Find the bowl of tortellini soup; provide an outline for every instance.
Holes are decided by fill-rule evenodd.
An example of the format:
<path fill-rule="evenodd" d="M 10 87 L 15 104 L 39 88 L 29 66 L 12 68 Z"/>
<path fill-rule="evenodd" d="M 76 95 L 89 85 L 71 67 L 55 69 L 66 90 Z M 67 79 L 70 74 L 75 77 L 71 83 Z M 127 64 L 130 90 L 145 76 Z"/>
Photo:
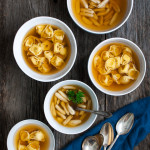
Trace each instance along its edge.
<path fill-rule="evenodd" d="M 118 29 L 119 28 L 126 22 L 130 15 L 132 11 L 133 5 L 133 0 L 67 0 L 68 12 L 69 10 L 70 15 L 76 24 L 83 29 L 89 32 L 97 34 L 104 34 L 112 32 Z"/>
<path fill-rule="evenodd" d="M 48 126 L 41 122 L 37 120 L 30 119 L 28 120 L 24 120 L 16 124 L 10 131 L 7 138 L 7 146 L 8 150 L 54 150 L 55 148 L 55 141 L 54 136 L 52 132 L 49 128 Z"/>
<path fill-rule="evenodd" d="M 56 130 L 62 133 L 67 134 L 77 134 L 82 132 L 86 130 L 93 124 L 96 119 L 97 115 L 88 113 L 83 111 L 77 110 L 72 106 L 75 105 L 78 107 L 91 110 L 98 110 L 99 108 L 97 97 L 93 90 L 86 84 L 82 82 L 75 80 L 67 80 L 65 81 L 60 82 L 51 88 L 47 94 L 44 103 L 44 110 L 45 116 L 50 125 Z"/>
<path fill-rule="evenodd" d="M 140 85 L 144 78 L 146 70 L 146 63 L 145 58 L 142 52 L 138 46 L 131 41 L 123 38 L 112 38 L 106 40 L 102 42 L 94 49 L 89 58 L 88 65 L 88 70 L 89 76 L 94 85 L 101 91 L 109 95 L 118 96 L 124 95 L 129 93 L 133 91 Z"/>
<path fill-rule="evenodd" d="M 59 79 L 65 76 L 71 69 L 75 61 L 77 53 L 77 47 L 75 38 L 72 32 L 68 26 L 66 24 L 59 20 L 51 17 L 38 17 L 32 19 L 28 21 L 24 24 L 21 27 L 18 31 L 15 37 L 14 42 L 13 48 L 14 56 L 18 65 L 25 74 L 34 79 L 39 81 L 46 82 L 54 81 Z"/>

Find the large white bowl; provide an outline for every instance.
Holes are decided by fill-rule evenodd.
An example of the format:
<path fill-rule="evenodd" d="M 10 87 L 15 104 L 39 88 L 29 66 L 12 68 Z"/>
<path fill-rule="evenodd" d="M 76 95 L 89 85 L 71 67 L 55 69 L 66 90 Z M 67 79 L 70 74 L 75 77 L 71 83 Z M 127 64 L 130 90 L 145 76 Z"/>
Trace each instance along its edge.
<path fill-rule="evenodd" d="M 75 80 L 68 80 L 60 82 L 51 88 L 47 94 L 45 98 L 44 106 L 44 110 L 45 116 L 50 125 L 56 130 L 62 133 L 67 134 L 77 134 L 82 132 L 86 130 L 93 124 L 96 119 L 97 115 L 93 114 L 91 114 L 91 115 L 87 121 L 79 126 L 75 127 L 67 127 L 63 126 L 56 121 L 52 115 L 50 109 L 50 105 L 52 98 L 52 97 L 56 91 L 60 88 L 65 85 L 76 85 L 81 87 L 86 90 L 89 94 L 91 98 L 93 106 L 93 110 L 98 110 L 99 108 L 99 106 L 96 94 L 94 92 L 88 85 L 82 82 Z"/>
<path fill-rule="evenodd" d="M 75 38 L 70 28 L 63 22 L 57 19 L 50 17 L 36 17 L 38 18 L 34 18 L 28 21 L 24 24 L 21 27 L 18 31 L 15 37 L 13 47 L 13 51 L 15 59 L 18 65 L 23 72 L 30 77 L 36 80 L 44 82 L 54 81 L 59 79 L 65 76 L 71 69 L 75 61 L 77 53 L 77 46 Z M 54 25 L 58 27 L 64 31 L 68 37 L 71 45 L 71 55 L 69 60 L 66 66 L 60 72 L 50 75 L 43 75 L 38 73 L 34 71 L 28 66 L 24 60 L 22 53 L 22 43 L 26 34 L 34 27 L 40 24 L 49 24 Z"/>
<path fill-rule="evenodd" d="M 109 95 L 118 96 L 124 95 L 132 92 L 133 91 L 140 85 L 144 78 L 146 70 L 146 63 L 145 58 L 140 48 L 135 44 L 131 41 L 123 38 L 112 38 L 108 39 L 102 42 L 94 48 L 94 49 L 91 54 L 89 58 L 88 65 L 88 73 L 91 80 L 96 87 L 101 91 Z M 140 73 L 136 81 L 128 88 L 124 90 L 120 91 L 111 91 L 104 88 L 99 84 L 98 83 L 95 79 L 92 72 L 92 62 L 95 55 L 99 50 L 100 49 L 104 46 L 112 43 L 121 43 L 127 45 L 129 47 L 135 52 L 138 57 L 140 65 Z"/>
<path fill-rule="evenodd" d="M 54 150 L 55 148 L 55 140 L 54 136 L 52 132 L 49 128 L 48 126 L 41 122 L 37 120 L 29 119 L 28 120 L 24 120 L 18 123 L 14 126 L 13 127 L 10 131 L 7 138 L 7 146 L 8 150 L 16 150 L 15 143 L 14 144 L 15 138 L 14 140 L 16 133 L 17 135 L 18 130 L 24 126 L 32 124 L 33 125 L 37 125 L 44 129 L 49 136 L 50 140 L 50 145 L 48 149 L 49 150 Z"/>
<path fill-rule="evenodd" d="M 97 31 L 91 30 L 82 25 L 76 18 L 73 12 L 72 7 L 72 0 L 67 0 L 67 7 L 70 15 L 73 20 L 79 27 L 88 32 L 96 34 L 106 34 L 114 31 L 118 29 L 122 26 L 124 25 L 124 24 L 128 19 L 132 11 L 133 7 L 134 0 L 127 0 L 127 4 L 128 2 L 127 7 L 126 13 L 125 15 L 121 22 L 116 26 L 110 29 L 102 31 Z"/>

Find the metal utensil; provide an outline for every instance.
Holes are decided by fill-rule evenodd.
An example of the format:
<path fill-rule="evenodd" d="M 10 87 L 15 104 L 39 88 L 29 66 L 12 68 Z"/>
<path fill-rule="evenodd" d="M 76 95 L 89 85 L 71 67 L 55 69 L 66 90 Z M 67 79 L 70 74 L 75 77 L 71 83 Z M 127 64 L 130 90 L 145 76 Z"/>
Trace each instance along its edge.
<path fill-rule="evenodd" d="M 103 136 L 99 134 L 98 134 L 94 136 L 90 136 L 85 139 L 82 144 L 82 150 L 100 150 L 103 144 Z"/>
<path fill-rule="evenodd" d="M 104 111 L 98 111 L 86 109 L 81 108 L 77 106 L 77 104 L 70 102 L 70 105 L 74 108 L 72 109 L 86 112 L 92 113 L 103 116 L 106 118 L 108 118 L 112 116 L 112 113 Z"/>
<path fill-rule="evenodd" d="M 117 135 L 115 139 L 112 143 L 108 149 L 109 150 L 111 150 L 113 146 L 121 134 L 122 135 L 127 134 L 131 129 L 133 125 L 134 121 L 134 114 L 132 113 L 128 113 L 124 115 L 118 122 L 116 126 Z"/>
<path fill-rule="evenodd" d="M 106 150 L 107 146 L 111 145 L 112 141 L 113 143 L 114 137 L 114 133 L 112 125 L 109 123 L 105 123 L 101 129 L 100 132 L 101 135 L 103 135 L 104 141 L 103 142 L 104 150 Z"/>

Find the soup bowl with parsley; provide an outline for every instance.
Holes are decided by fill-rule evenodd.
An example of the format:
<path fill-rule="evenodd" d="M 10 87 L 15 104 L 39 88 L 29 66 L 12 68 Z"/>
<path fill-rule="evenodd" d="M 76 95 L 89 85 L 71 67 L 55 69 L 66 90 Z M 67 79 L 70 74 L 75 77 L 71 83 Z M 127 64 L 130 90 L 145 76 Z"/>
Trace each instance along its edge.
<path fill-rule="evenodd" d="M 96 119 L 97 115 L 88 113 L 86 112 L 76 110 L 71 106 L 74 104 L 81 108 L 88 109 L 98 110 L 99 108 L 97 97 L 93 90 L 86 84 L 82 82 L 75 80 L 67 80 L 58 83 L 50 89 L 45 98 L 44 106 L 44 110 L 45 116 L 50 125 L 56 130 L 62 133 L 67 134 L 77 134 L 82 132 L 86 130 L 93 124 Z"/>

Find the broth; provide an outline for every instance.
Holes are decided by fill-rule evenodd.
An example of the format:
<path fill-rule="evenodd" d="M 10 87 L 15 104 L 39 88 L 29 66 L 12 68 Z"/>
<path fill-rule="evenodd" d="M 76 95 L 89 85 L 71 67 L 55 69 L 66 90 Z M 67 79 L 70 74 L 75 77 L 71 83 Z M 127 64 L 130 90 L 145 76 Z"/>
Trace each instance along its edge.
<path fill-rule="evenodd" d="M 34 131 L 39 131 L 37 130 L 42 131 L 42 133 L 43 133 L 45 137 L 45 141 L 44 142 L 40 142 L 40 150 L 47 150 L 49 148 L 50 144 L 50 139 L 48 133 L 41 127 L 37 125 L 31 124 L 27 125 L 26 125 L 20 128 L 17 132 L 15 136 L 14 141 L 16 149 L 17 150 L 18 150 L 18 146 L 20 139 L 20 132 L 23 131 L 29 131 L 27 132 L 32 133 Z M 23 142 L 23 143 L 26 147 L 28 144 L 28 142 Z"/>
<path fill-rule="evenodd" d="M 68 62 L 70 58 L 71 52 L 71 47 L 70 42 L 66 34 L 64 32 L 64 38 L 62 42 L 57 42 L 64 45 L 63 46 L 67 49 L 67 53 L 64 59 L 62 55 L 58 53 L 54 53 L 54 46 L 55 42 L 52 42 L 52 38 L 41 38 L 41 34 L 40 36 L 36 31 L 36 27 L 35 27 L 31 29 L 26 35 L 23 41 L 22 46 L 22 51 L 23 57 L 27 65 L 34 71 L 41 74 L 54 74 L 60 71 L 65 67 Z M 38 67 L 33 64 L 30 58 L 30 56 L 35 56 L 30 52 L 28 56 L 28 54 L 29 50 L 26 50 L 25 45 L 24 43 L 27 37 L 31 37 L 29 36 L 33 36 L 35 37 L 46 41 L 46 40 L 52 43 L 52 47 L 48 50 L 46 51 L 48 52 L 52 52 L 53 54 L 53 56 L 58 56 L 58 57 L 63 59 L 63 64 L 58 68 L 57 68 L 54 66 L 50 64 L 52 63 L 48 62 L 48 59 L 46 59 L 47 63 L 48 65 L 49 63 L 50 69 L 51 67 L 50 71 L 46 72 L 41 72 L 38 68 Z M 54 31 L 57 30 L 61 30 L 57 27 L 52 25 L 51 26 Z M 39 55 L 36 57 L 45 57 L 44 54 L 45 50 L 43 50 L 43 52 Z M 44 26 L 44 25 L 37 25 L 40 26 Z M 46 26 L 48 25 L 45 25 L 45 27 Z"/>
<path fill-rule="evenodd" d="M 92 102 L 89 94 L 83 88 L 76 86 L 72 85 L 68 85 L 75 88 L 73 89 L 68 89 L 70 88 L 65 89 L 63 88 L 68 86 L 65 86 L 57 90 L 53 96 L 51 102 L 50 106 L 51 112 L 55 120 L 60 124 L 67 127 L 74 127 L 82 124 L 86 122 L 89 118 L 91 114 L 86 112 L 80 111 L 75 111 L 74 109 L 74 114 L 71 114 L 68 108 L 68 104 L 70 106 L 72 106 L 72 102 L 68 100 L 67 99 L 64 103 L 62 100 L 58 99 L 58 96 L 56 96 L 56 93 L 61 93 L 58 91 L 62 91 L 68 98 L 67 92 L 69 91 L 73 91 L 78 92 L 80 91 L 84 93 L 84 98 L 83 96 L 84 102 L 83 100 L 81 104 L 78 104 L 78 107 L 82 107 L 79 105 L 84 105 L 85 107 L 85 109 L 92 109 Z M 64 112 L 59 111 L 56 105 L 57 105 L 66 113 L 62 116 L 58 114 L 56 113 L 59 112 L 62 114 Z M 68 118 L 69 121 L 67 123 L 65 122 Z M 73 122 L 78 122 L 77 124 Z M 65 109 L 64 106 L 63 107 L 64 104 L 65 106 Z M 53 112 L 56 111 L 55 113 Z M 67 112 L 68 110 L 68 114 Z"/>
<path fill-rule="evenodd" d="M 120 7 L 120 11 L 117 16 L 116 18 L 111 25 L 109 23 L 107 18 L 106 21 L 104 19 L 100 19 L 99 15 L 98 18 L 94 19 L 100 24 L 97 25 L 93 23 L 94 24 L 88 23 L 90 24 L 85 23 L 85 21 L 83 21 L 82 16 L 83 15 L 79 15 L 81 14 L 77 12 L 76 5 L 78 0 L 72 0 L 72 7 L 73 13 L 78 22 L 82 25 L 88 29 L 95 31 L 102 31 L 109 30 L 115 27 L 122 21 L 125 16 L 127 8 L 127 0 L 115 0 L 115 1 L 118 5 Z M 111 15 L 111 11 L 105 15 L 103 15 L 103 18 L 105 18 L 107 14 L 109 14 L 110 13 Z M 87 16 L 86 17 L 89 21 L 90 17 L 87 17 Z M 98 9 L 94 7 L 95 8 L 91 8 L 93 9 L 91 10 Z M 89 3 L 90 0 L 85 0 Z M 81 5 L 80 6 L 81 8 L 85 8 Z M 99 11 L 93 11 L 96 13 Z M 111 18 L 112 20 L 113 15 Z M 113 12 L 112 13 L 114 16 Z"/>
<path fill-rule="evenodd" d="M 100 83 L 99 79 L 98 78 L 98 77 L 100 73 L 96 70 L 94 66 L 94 62 L 92 62 L 92 69 L 91 67 L 93 75 L 95 79 L 98 83 L 99 84 L 104 88 L 111 91 L 120 91 L 128 88 L 136 81 L 134 80 L 129 80 L 131 81 L 127 84 L 118 84 L 115 82 L 113 82 L 110 86 L 106 86 Z M 99 50 L 96 54 L 95 56 L 97 55 L 101 55 L 103 51 L 108 51 L 111 45 L 116 45 L 126 47 L 126 45 L 118 43 L 114 43 L 106 45 Z M 135 64 L 138 71 L 140 71 L 140 65 L 138 57 L 134 51 L 132 49 L 132 54 L 133 60 Z"/>

